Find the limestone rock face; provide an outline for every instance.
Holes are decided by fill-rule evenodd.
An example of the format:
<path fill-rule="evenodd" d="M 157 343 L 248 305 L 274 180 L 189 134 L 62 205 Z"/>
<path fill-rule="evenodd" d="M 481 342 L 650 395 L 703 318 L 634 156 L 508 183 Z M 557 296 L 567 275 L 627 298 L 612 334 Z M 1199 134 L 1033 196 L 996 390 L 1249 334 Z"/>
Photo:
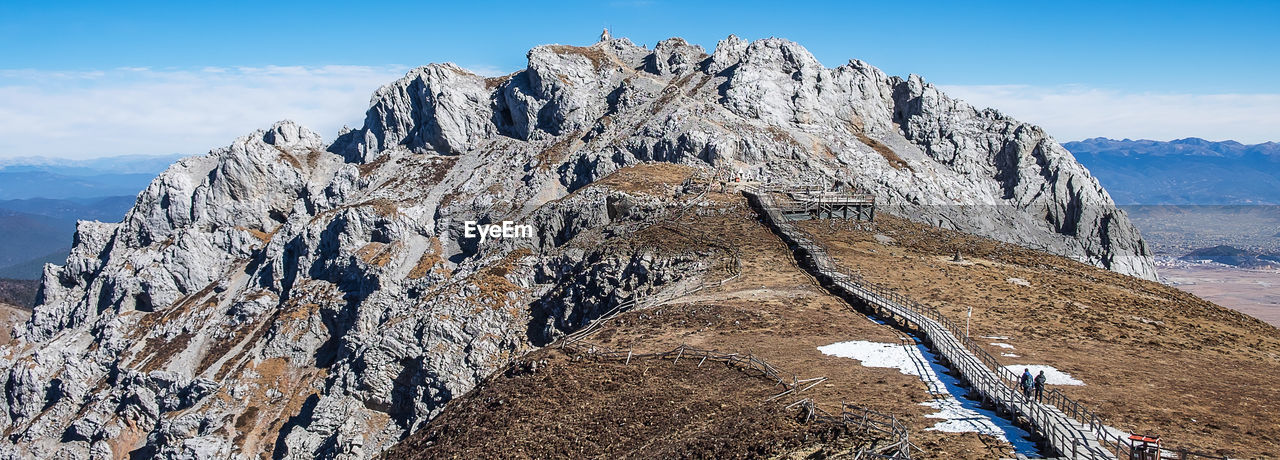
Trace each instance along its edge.
<path fill-rule="evenodd" d="M 10 436 L 0 447 L 0 458 L 116 458 L 130 454 L 174 458 L 370 458 L 420 426 L 508 359 L 574 330 L 627 298 L 699 282 L 716 255 L 617 244 L 664 210 L 686 205 L 677 191 L 635 192 L 599 179 L 642 162 L 676 163 L 694 171 L 774 184 L 847 183 L 868 189 L 887 210 L 936 224 L 1040 248 L 1134 276 L 1153 278 L 1153 263 L 1137 231 L 1092 176 L 1041 129 L 949 98 L 918 77 L 890 77 L 860 60 L 827 69 L 800 45 L 776 38 L 749 42 L 730 36 L 711 53 L 676 38 L 648 50 L 625 39 L 607 39 L 588 47 L 546 45 L 530 50 L 526 70 L 487 80 L 450 64 L 424 66 L 375 92 L 363 126 L 331 141 L 286 120 L 203 156 L 181 160 L 155 179 L 121 223 L 82 222 L 65 265 L 46 267 L 38 306 L 13 343 L 0 349 L 0 426 Z M 533 226 L 533 238 L 481 243 L 465 236 L 465 222 L 493 223 L 508 220 Z"/>
<path fill-rule="evenodd" d="M 413 69 L 404 77 L 379 89 L 373 96 L 372 106 L 367 113 L 364 128 L 344 136 L 343 140 L 353 152 L 355 161 L 366 162 L 379 152 L 391 148 L 402 148 L 416 152 L 437 152 L 441 154 L 459 154 L 473 149 L 479 141 L 495 134 L 490 105 L 490 92 L 485 79 L 451 64 L 433 65 Z"/>

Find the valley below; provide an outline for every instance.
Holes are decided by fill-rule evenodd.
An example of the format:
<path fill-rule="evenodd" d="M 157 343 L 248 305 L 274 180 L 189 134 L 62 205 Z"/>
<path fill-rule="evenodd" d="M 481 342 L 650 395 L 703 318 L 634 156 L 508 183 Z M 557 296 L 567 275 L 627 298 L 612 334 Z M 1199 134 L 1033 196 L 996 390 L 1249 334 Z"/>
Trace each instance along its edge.
<path fill-rule="evenodd" d="M 1160 281 L 1218 304 L 1256 317 L 1273 325 L 1280 326 L 1280 261 L 1280 207 L 1272 205 L 1135 205 L 1122 207 L 1141 230 L 1154 255 Z"/>
<path fill-rule="evenodd" d="M 1213 264 L 1158 264 L 1158 271 L 1163 282 L 1215 303 L 1255 317 L 1280 328 L 1280 270 L 1247 269 Z"/>

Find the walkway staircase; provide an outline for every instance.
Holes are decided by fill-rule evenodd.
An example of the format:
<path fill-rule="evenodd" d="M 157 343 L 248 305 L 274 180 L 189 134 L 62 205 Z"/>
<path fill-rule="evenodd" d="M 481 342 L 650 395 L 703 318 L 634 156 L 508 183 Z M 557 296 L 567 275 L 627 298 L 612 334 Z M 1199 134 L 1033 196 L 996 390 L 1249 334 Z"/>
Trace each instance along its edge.
<path fill-rule="evenodd" d="M 1127 453 L 1118 452 L 1124 447 L 1117 441 L 1115 453 L 1098 440 L 1107 438 L 1104 425 L 1093 423 L 1083 423 L 1068 416 L 1055 405 L 1025 398 L 1016 386 L 1017 376 L 1000 366 L 997 360 L 964 335 L 961 328 L 940 313 L 937 309 L 914 302 L 897 293 L 869 283 L 841 271 L 824 249 L 785 219 L 769 192 L 747 191 L 746 195 L 773 231 L 788 243 L 803 267 L 814 275 L 827 289 L 849 301 L 860 303 L 884 319 L 917 329 L 939 354 L 982 398 L 1026 420 L 1052 450 L 1066 458 L 1077 459 L 1107 459 L 1128 458 Z"/>

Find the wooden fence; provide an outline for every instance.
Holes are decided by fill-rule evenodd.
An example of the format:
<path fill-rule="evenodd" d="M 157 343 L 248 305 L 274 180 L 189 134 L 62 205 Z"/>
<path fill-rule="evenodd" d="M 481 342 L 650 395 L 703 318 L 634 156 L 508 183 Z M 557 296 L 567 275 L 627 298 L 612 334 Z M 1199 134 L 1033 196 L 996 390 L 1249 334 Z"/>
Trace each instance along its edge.
<path fill-rule="evenodd" d="M 1019 388 L 1018 375 L 1002 366 L 998 360 L 967 335 L 961 325 L 949 319 L 934 307 L 916 302 L 895 291 L 868 281 L 839 267 L 821 246 L 809 238 L 780 215 L 770 193 L 762 190 L 748 190 L 744 193 L 760 211 L 767 224 L 791 246 L 808 270 L 826 286 L 847 299 L 863 303 L 877 315 L 906 326 L 914 326 L 984 399 L 1013 413 L 1023 415 L 1054 450 L 1074 458 L 1099 459 L 1130 458 L 1134 454 L 1118 433 L 1108 428 L 1100 417 L 1056 389 L 1050 392 L 1049 397 L 1043 404 L 1025 398 Z M 1226 459 L 1183 449 L 1164 449 L 1181 459 L 1198 458 Z"/>
<path fill-rule="evenodd" d="M 909 307 L 919 307 L 895 292 L 866 283 L 856 283 L 854 276 L 841 272 L 822 247 L 805 236 L 779 215 L 770 195 L 747 192 L 748 196 L 761 211 L 767 223 L 792 247 L 807 269 L 826 286 L 847 299 L 861 301 L 877 315 L 904 325 L 914 325 L 929 340 L 940 355 L 984 398 L 1011 411 L 1024 414 L 1036 430 L 1055 451 L 1077 458 L 1115 458 L 1092 445 L 1086 437 L 1069 429 L 1070 425 L 1054 418 L 1052 414 L 1038 408 L 1012 387 L 1002 384 L 999 372 L 988 369 L 976 355 L 968 351 L 956 337 L 964 337 L 950 332 L 951 322 L 934 309 Z"/>
<path fill-rule="evenodd" d="M 798 394 L 826 381 L 825 377 L 802 379 L 793 374 L 787 379 L 784 373 L 762 359 L 752 354 L 725 353 L 682 345 L 670 351 L 651 353 L 636 353 L 632 350 L 616 350 L 587 342 L 587 338 L 602 329 L 605 324 L 624 312 L 658 305 L 712 286 L 720 287 L 741 275 L 741 256 L 737 248 L 726 248 L 731 260 L 728 276 L 714 283 L 703 283 L 691 289 L 664 292 L 657 296 L 634 296 L 620 303 L 582 328 L 561 338 L 557 346 L 568 353 L 587 358 L 620 361 L 627 365 L 638 359 L 681 360 L 697 360 L 699 368 L 711 361 L 756 372 L 762 377 L 771 380 L 784 390 L 766 399 L 773 400 Z M 891 441 L 885 445 L 859 449 L 854 458 L 909 460 L 913 450 L 919 450 L 910 442 L 909 431 L 896 417 L 851 404 L 842 403 L 840 415 L 833 415 L 817 407 L 810 399 L 806 398 L 784 407 L 788 409 L 798 406 L 807 411 L 806 419 L 826 423 L 839 423 L 888 436 Z M 678 212 L 676 219 L 682 218 L 708 192 L 704 189 L 696 198 Z"/>
<path fill-rule="evenodd" d="M 1109 450 L 1115 453 L 1118 458 L 1134 458 L 1138 456 L 1126 442 L 1127 438 L 1124 434 L 1116 431 L 1107 426 L 1100 416 L 1088 409 L 1077 401 L 1073 400 L 1057 389 L 1051 389 L 1045 397 L 1046 402 L 1057 407 L 1074 420 L 1080 420 L 1098 435 L 1098 441 Z M 1229 457 L 1189 450 L 1184 448 L 1162 448 L 1163 458 L 1170 458 L 1180 460 L 1204 459 L 1227 460 Z"/>

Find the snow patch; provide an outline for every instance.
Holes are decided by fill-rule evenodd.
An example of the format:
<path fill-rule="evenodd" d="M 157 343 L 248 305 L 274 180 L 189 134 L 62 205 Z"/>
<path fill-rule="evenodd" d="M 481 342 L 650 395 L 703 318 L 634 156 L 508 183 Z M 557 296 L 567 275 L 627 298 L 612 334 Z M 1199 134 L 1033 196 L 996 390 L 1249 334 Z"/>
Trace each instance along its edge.
<path fill-rule="evenodd" d="M 1007 336 L 979 336 L 980 338 L 994 340 L 1007 340 L 1010 338 Z"/>
<path fill-rule="evenodd" d="M 989 345 L 996 346 L 1001 348 L 1010 349 L 1014 349 L 1015 347 L 1009 344 L 1000 342 L 993 342 Z"/>
<path fill-rule="evenodd" d="M 945 381 L 940 376 L 918 346 L 911 347 L 898 344 L 862 341 L 850 341 L 836 343 L 818 348 L 823 354 L 859 360 L 862 366 L 871 367 L 895 368 L 904 374 L 919 376 L 936 400 L 920 404 L 936 409 L 937 413 L 927 415 L 928 418 L 945 419 L 928 429 L 946 432 L 974 432 L 991 435 L 1006 440 L 1005 431 L 988 416 L 969 408 L 964 407 L 964 403 L 956 398 L 949 389 L 948 385 L 958 385 L 954 377 L 947 376 Z"/>
<path fill-rule="evenodd" d="M 1004 366 L 1004 368 L 1012 372 L 1017 375 L 1021 375 L 1023 369 L 1029 369 L 1032 375 L 1036 377 L 1042 370 L 1046 377 L 1046 385 L 1082 386 L 1086 383 L 1072 377 L 1068 374 L 1048 365 L 1020 364 Z"/>
<path fill-rule="evenodd" d="M 1001 353 L 1001 356 L 1004 357 L 1010 357 L 1015 358 L 1020 357 L 1019 355 L 1012 353 Z"/>
<path fill-rule="evenodd" d="M 904 374 L 937 379 L 929 369 L 923 369 L 916 363 L 924 361 L 922 357 L 917 360 L 911 355 L 914 349 L 898 344 L 863 341 L 849 341 L 836 343 L 818 348 L 818 350 L 827 355 L 854 359 L 860 361 L 862 365 L 868 367 L 895 368 Z"/>
<path fill-rule="evenodd" d="M 939 412 L 925 415 L 926 418 L 945 419 L 926 429 L 951 433 L 974 432 L 988 435 L 1007 440 L 1004 431 L 987 416 L 969 408 L 964 407 L 960 401 L 953 397 L 947 397 L 920 404 L 934 409 Z"/>

